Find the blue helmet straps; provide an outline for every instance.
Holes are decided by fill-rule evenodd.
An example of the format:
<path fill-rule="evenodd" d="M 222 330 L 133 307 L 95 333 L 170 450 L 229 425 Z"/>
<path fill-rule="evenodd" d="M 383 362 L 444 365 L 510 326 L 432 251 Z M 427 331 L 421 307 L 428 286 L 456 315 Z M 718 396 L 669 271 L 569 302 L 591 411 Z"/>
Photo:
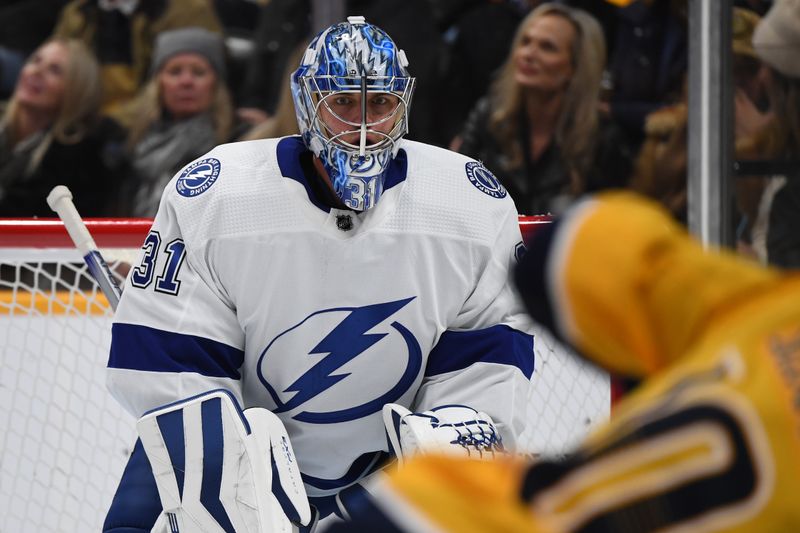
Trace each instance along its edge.
<path fill-rule="evenodd" d="M 383 30 L 364 21 L 363 17 L 349 17 L 347 22 L 334 25 L 320 33 L 310 44 L 297 71 L 292 75 L 291 86 L 301 133 L 307 145 L 320 159 L 331 180 L 335 192 L 348 207 L 359 211 L 369 209 L 375 205 L 383 191 L 383 183 L 389 165 L 399 149 L 397 143 L 408 131 L 408 111 L 415 80 L 408 75 L 406 56 Z"/>

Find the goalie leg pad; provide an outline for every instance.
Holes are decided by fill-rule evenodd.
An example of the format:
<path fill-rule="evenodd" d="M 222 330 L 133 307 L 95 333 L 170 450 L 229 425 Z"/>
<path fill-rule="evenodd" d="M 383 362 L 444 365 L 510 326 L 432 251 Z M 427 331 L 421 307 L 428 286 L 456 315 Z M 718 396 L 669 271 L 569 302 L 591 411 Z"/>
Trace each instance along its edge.
<path fill-rule="evenodd" d="M 311 513 L 291 446 L 283 424 L 274 414 L 264 409 L 254 408 L 243 412 L 233 396 L 226 391 L 217 390 L 159 408 L 144 415 L 136 425 L 156 481 L 160 499 L 170 530 L 185 533 L 203 532 L 260 533 L 292 532 L 296 524 L 309 524 Z"/>

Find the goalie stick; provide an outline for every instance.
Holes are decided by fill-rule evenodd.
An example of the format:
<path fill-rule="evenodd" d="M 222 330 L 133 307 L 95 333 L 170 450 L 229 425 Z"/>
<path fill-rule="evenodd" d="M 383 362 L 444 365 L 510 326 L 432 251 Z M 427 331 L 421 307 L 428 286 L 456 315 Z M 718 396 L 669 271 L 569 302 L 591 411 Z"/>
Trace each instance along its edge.
<path fill-rule="evenodd" d="M 106 297 L 113 310 L 116 310 L 121 294 L 121 290 L 76 208 L 72 200 L 72 193 L 66 186 L 58 185 L 51 190 L 47 197 L 47 202 L 51 209 L 58 214 L 75 246 L 81 254 L 88 268 L 90 274 L 95 280 Z"/>

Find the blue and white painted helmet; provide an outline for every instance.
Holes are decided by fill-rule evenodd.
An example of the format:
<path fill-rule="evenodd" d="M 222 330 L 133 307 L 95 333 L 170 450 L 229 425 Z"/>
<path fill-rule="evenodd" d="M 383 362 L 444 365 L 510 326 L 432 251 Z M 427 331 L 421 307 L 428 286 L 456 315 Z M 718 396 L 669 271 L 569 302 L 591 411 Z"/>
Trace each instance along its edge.
<path fill-rule="evenodd" d="M 382 29 L 365 22 L 364 17 L 349 17 L 347 22 L 333 25 L 316 36 L 307 49 L 299 67 L 291 76 L 291 86 L 300 132 L 308 148 L 319 157 L 331 180 L 334 189 L 345 205 L 354 210 L 363 211 L 375 206 L 383 191 L 384 180 L 390 163 L 399 150 L 398 141 L 408 132 L 408 113 L 415 81 L 407 71 L 408 61 L 404 53 Z"/>

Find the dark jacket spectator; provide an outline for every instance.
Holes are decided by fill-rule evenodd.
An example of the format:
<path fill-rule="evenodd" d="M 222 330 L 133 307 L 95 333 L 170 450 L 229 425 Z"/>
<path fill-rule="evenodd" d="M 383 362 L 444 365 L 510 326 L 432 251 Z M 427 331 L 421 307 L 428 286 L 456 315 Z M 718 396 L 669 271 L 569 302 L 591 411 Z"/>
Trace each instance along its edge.
<path fill-rule="evenodd" d="M 296 47 L 305 43 L 311 31 L 309 15 L 311 8 L 309 0 L 272 0 L 261 8 L 257 25 L 253 34 L 254 49 L 248 61 L 248 67 L 238 99 L 246 113 L 265 113 L 270 116 L 275 113 L 282 87 L 290 82 L 282 76 L 287 70 L 288 57 Z M 253 119 L 254 124 L 259 120 Z"/>
<path fill-rule="evenodd" d="M 685 16 L 686 0 L 638 0 L 619 10 L 615 33 L 616 39 L 610 55 L 609 68 L 613 89 L 611 94 L 610 111 L 612 119 L 625 129 L 631 136 L 640 140 L 644 138 L 644 124 L 646 116 L 657 109 L 680 101 L 683 91 L 684 79 L 688 64 L 688 36 Z"/>
<path fill-rule="evenodd" d="M 508 55 L 514 33 L 522 18 L 520 10 L 508 2 L 484 1 L 462 2 L 466 4 L 446 30 L 446 52 L 440 93 L 444 100 L 439 104 L 440 129 L 444 145 L 457 134 L 464 120 L 480 98 L 487 93 L 490 84 L 497 71 Z"/>
<path fill-rule="evenodd" d="M 478 102 L 460 134 L 462 141 L 459 151 L 477 158 L 500 177 L 502 183 L 515 202 L 520 213 L 529 215 L 559 213 L 580 194 L 611 188 L 623 188 L 628 185 L 634 158 L 630 140 L 622 130 L 606 119 L 599 117 L 596 139 L 592 151 L 592 164 L 584 171 L 582 179 L 575 175 L 570 164 L 564 158 L 558 145 L 551 142 L 537 160 L 532 159 L 529 152 L 525 154 L 525 164 L 515 167 L 508 167 L 508 161 L 499 142 L 488 129 L 490 108 L 488 98 L 483 98 Z M 515 119 L 519 126 L 519 141 L 523 146 L 529 134 L 525 117 L 521 115 Z"/>

